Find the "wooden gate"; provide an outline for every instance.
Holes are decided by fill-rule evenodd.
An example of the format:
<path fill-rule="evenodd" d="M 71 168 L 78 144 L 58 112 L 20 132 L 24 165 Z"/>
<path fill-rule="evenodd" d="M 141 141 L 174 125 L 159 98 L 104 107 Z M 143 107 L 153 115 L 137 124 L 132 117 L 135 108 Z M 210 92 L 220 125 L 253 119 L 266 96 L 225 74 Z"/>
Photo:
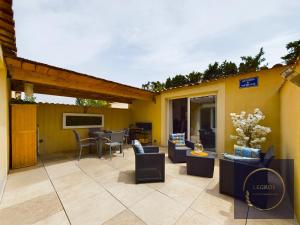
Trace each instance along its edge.
<path fill-rule="evenodd" d="M 37 109 L 37 105 L 33 104 L 12 104 L 11 107 L 11 125 L 12 131 L 11 129 L 12 157 L 12 167 L 13 169 L 26 167 L 36 165 L 37 161 L 37 128 L 36 119 Z"/>

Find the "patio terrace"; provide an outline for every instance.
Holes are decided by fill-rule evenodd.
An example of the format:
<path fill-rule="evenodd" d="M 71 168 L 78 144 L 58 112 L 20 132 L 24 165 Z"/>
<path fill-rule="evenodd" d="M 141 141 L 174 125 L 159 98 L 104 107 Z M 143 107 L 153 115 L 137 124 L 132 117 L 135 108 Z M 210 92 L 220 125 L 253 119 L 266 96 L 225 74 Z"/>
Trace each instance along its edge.
<path fill-rule="evenodd" d="M 132 224 L 169 225 L 173 224 L 192 225 L 245 224 L 245 220 L 233 220 L 234 206 L 233 198 L 220 194 L 218 186 L 218 159 L 216 163 L 213 178 L 204 178 L 186 175 L 186 164 L 174 164 L 166 157 L 166 179 L 165 183 L 134 184 L 134 163 L 135 157 L 131 147 L 126 147 L 124 159 L 121 154 L 115 153 L 111 161 L 107 155 L 100 159 L 91 155 L 85 156 L 81 161 L 74 160 L 74 156 L 69 154 L 57 154 L 39 161 L 38 166 L 19 170 L 11 171 L 8 177 L 4 194 L 0 206 L 0 217 L 1 225 L 33 224 L 37 225 L 46 224 L 83 224 L 87 225 L 94 224 L 110 224 L 127 225 Z M 294 220 L 248 220 L 248 225 L 283 225 L 298 224 Z M 166 152 L 166 148 L 161 148 L 160 151 Z"/>

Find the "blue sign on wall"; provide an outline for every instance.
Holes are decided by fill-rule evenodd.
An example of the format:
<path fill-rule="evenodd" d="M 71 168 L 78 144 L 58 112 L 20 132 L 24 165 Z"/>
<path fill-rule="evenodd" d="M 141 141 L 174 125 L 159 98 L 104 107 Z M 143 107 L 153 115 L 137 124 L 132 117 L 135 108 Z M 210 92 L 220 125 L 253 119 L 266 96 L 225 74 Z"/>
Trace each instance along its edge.
<path fill-rule="evenodd" d="M 253 78 L 241 79 L 239 83 L 239 87 L 242 88 L 254 87 L 258 86 L 258 77 L 251 77 Z"/>

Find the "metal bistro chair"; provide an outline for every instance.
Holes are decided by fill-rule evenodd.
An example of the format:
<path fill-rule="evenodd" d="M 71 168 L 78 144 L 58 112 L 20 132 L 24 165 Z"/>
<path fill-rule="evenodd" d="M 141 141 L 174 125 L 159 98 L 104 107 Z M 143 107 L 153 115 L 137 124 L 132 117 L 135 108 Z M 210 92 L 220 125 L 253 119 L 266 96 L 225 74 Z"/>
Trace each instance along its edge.
<path fill-rule="evenodd" d="M 123 144 L 124 136 L 124 132 L 122 131 L 118 132 L 112 132 L 110 135 L 110 139 L 106 137 L 101 137 L 102 140 L 106 141 L 105 144 L 105 145 L 109 146 L 110 152 L 110 160 L 112 157 L 112 149 L 116 147 L 119 147 L 120 153 L 123 153 L 123 157 L 124 157 L 124 153 L 122 148 Z"/>
<path fill-rule="evenodd" d="M 95 133 L 102 132 L 101 128 L 89 128 L 89 134 L 88 132 L 89 136 L 89 137 L 96 138 L 98 140 L 99 139 L 97 134 Z"/>
<path fill-rule="evenodd" d="M 97 146 L 96 147 L 98 151 L 98 143 L 96 139 L 91 137 L 82 139 L 80 139 L 80 135 L 76 130 L 72 130 L 75 136 L 75 137 L 77 144 L 79 152 L 78 161 L 80 160 L 82 152 L 82 149 L 85 147 L 89 147 L 89 148 L 93 146 Z"/>
<path fill-rule="evenodd" d="M 126 145 L 128 144 L 129 134 L 129 128 L 125 128 L 124 131 L 124 141 Z"/>

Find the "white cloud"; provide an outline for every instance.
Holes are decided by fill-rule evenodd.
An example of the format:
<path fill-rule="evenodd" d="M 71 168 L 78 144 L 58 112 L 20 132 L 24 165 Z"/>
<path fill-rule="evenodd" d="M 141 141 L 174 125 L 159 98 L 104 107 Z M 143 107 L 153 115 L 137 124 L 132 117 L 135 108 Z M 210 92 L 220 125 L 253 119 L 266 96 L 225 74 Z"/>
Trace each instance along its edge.
<path fill-rule="evenodd" d="M 239 62 L 239 56 L 256 54 L 261 46 L 265 47 L 267 61 L 273 64 L 281 61 L 279 57 L 285 54 L 285 44 L 290 41 L 299 39 L 300 35 L 299 13 L 300 5 L 299 0 L 269 0 L 263 1 L 255 0 L 249 1 L 229 0 L 225 1 L 209 0 L 204 1 L 192 0 L 153 0 L 149 1 L 137 0 L 114 0 L 110 1 L 98 0 L 31 0 L 29 1 L 14 1 L 15 16 L 17 33 L 18 54 L 23 57 L 83 72 L 135 86 L 139 86 L 149 80 L 162 80 L 171 75 L 205 69 L 208 63 L 227 59 Z"/>

